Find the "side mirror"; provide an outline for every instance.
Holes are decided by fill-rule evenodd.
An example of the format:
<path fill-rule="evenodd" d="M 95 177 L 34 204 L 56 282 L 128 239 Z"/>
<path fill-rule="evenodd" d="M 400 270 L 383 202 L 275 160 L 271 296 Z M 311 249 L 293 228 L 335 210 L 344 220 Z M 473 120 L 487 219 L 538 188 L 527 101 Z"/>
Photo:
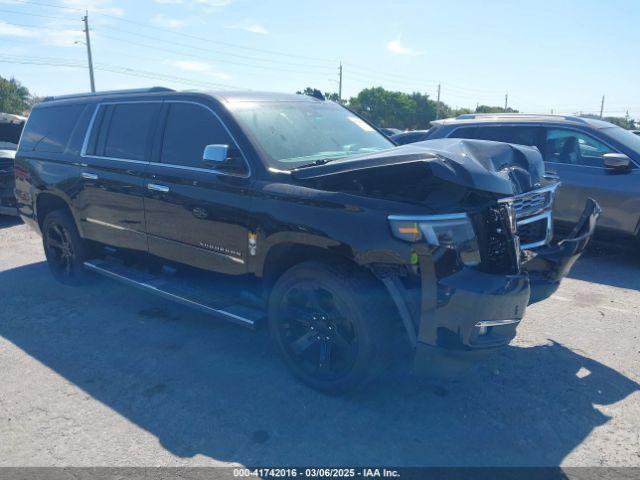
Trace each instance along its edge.
<path fill-rule="evenodd" d="M 219 164 L 223 162 L 227 161 L 229 152 L 229 146 L 227 145 L 213 144 L 215 145 L 207 145 L 204 150 L 203 155 L 203 162 L 206 164 Z"/>
<path fill-rule="evenodd" d="M 608 153 L 603 155 L 603 163 L 605 168 L 618 171 L 626 171 L 631 169 L 631 160 L 627 155 L 619 153 Z"/>

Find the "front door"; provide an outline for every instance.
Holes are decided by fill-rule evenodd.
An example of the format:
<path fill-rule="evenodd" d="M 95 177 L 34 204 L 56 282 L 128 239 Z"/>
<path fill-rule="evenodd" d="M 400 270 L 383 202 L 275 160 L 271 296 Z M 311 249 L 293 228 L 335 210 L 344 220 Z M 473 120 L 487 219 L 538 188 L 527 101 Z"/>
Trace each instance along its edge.
<path fill-rule="evenodd" d="M 203 164 L 203 153 L 206 145 L 221 144 L 228 145 L 231 151 L 240 152 L 231 135 L 214 111 L 206 105 L 185 101 L 166 101 L 161 116 L 163 125 L 159 142 L 156 161 L 151 163 L 147 176 L 145 205 L 147 229 L 150 253 L 185 264 L 229 274 L 243 274 L 247 272 L 248 239 L 249 235 L 248 224 L 250 201 L 249 187 L 250 183 L 248 166 L 240 153 L 237 162 L 217 167 Z"/>
<path fill-rule="evenodd" d="M 622 172 L 604 168 L 603 155 L 607 153 L 615 153 L 614 149 L 588 134 L 567 128 L 547 128 L 545 149 L 544 153 L 547 170 L 556 172 L 563 184 L 557 193 L 554 211 L 554 216 L 557 221 L 574 224 L 578 221 L 588 198 L 594 198 L 600 205 L 603 210 L 597 225 L 601 227 L 633 234 L 636 228 L 638 216 L 637 210 L 640 193 L 640 170 L 636 168 Z"/>
<path fill-rule="evenodd" d="M 99 105 L 91 123 L 92 127 L 83 148 L 81 163 L 81 189 L 75 198 L 75 208 L 80 213 L 84 234 L 87 238 L 113 246 L 143 251 L 147 250 L 144 215 L 145 176 L 148 165 L 152 137 L 161 107 L 161 102 L 137 102 L 133 103 L 111 103 Z"/>

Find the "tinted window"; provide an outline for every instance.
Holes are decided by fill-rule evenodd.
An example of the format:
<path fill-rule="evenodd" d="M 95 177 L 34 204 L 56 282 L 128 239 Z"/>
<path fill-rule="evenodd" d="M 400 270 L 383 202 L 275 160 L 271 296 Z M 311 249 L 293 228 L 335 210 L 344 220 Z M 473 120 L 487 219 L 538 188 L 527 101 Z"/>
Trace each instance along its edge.
<path fill-rule="evenodd" d="M 531 146 L 537 146 L 540 131 L 540 127 L 516 126 L 484 126 L 480 127 L 462 127 L 455 130 L 449 137 L 452 138 L 463 138 L 487 140 Z"/>
<path fill-rule="evenodd" d="M 100 133 L 98 137 L 98 155 L 109 157 L 142 161 L 145 160 L 145 154 L 154 120 L 160 108 L 160 103 L 133 103 L 129 104 L 109 105 L 102 118 Z"/>
<path fill-rule="evenodd" d="M 63 152 L 69 140 L 71 134 L 85 105 L 77 104 L 64 106 L 37 108 L 32 111 L 19 148 L 24 151 L 34 151 L 55 153 L 59 153 Z"/>
<path fill-rule="evenodd" d="M 230 149 L 230 156 L 236 159 L 235 167 L 239 167 L 243 164 L 230 136 L 222 124 L 212 112 L 202 106 L 186 103 L 172 103 L 170 105 L 165 129 L 161 159 L 162 163 L 201 168 L 206 168 L 202 161 L 205 146 L 216 144 L 228 145 Z M 230 168 L 233 160 L 223 167 Z"/>
<path fill-rule="evenodd" d="M 406 144 L 418 142 L 426 139 L 427 135 L 428 134 L 420 132 L 422 133 L 413 133 L 401 135 L 397 137 L 394 137 L 394 141 L 399 145 L 404 145 Z"/>
<path fill-rule="evenodd" d="M 602 167 L 604 154 L 613 152 L 614 151 L 601 142 L 586 134 L 566 129 L 547 129 L 545 156 L 545 160 L 551 162 Z"/>

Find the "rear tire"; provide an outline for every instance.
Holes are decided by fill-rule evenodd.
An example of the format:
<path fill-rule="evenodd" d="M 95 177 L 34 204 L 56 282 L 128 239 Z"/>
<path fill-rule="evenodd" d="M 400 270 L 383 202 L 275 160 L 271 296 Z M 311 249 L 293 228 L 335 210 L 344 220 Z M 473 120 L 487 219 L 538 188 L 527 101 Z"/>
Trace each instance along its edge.
<path fill-rule="evenodd" d="M 50 213 L 45 217 L 42 228 L 44 252 L 50 269 L 55 279 L 64 284 L 74 286 L 85 284 L 88 278 L 88 273 L 84 267 L 84 261 L 88 259 L 88 249 L 86 243 L 80 236 L 74 221 L 70 213 L 63 210 L 58 210 Z"/>
<path fill-rule="evenodd" d="M 390 347 L 393 343 L 393 312 L 388 307 L 388 295 L 372 277 L 353 266 L 336 263 L 306 262 L 293 267 L 284 273 L 275 284 L 269 299 L 269 327 L 272 339 L 283 358 L 285 363 L 297 378 L 310 387 L 325 393 L 340 394 L 351 392 L 361 389 L 374 379 L 388 363 Z"/>

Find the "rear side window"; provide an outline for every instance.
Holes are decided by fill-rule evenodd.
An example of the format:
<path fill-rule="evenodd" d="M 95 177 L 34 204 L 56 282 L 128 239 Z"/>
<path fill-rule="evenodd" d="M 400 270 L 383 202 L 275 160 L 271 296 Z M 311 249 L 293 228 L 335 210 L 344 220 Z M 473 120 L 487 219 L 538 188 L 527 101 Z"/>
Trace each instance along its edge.
<path fill-rule="evenodd" d="M 224 170 L 232 170 L 234 174 L 247 170 L 232 139 L 219 119 L 210 111 L 204 107 L 196 104 L 175 102 L 170 104 L 168 112 L 162 146 L 161 159 L 162 163 L 189 167 L 204 168 L 203 157 L 204 150 L 207 145 L 220 144 L 229 146 L 231 158 L 224 166 Z"/>
<path fill-rule="evenodd" d="M 93 139 L 88 153 L 93 155 L 130 160 L 144 161 L 150 140 L 151 132 L 160 109 L 160 103 L 125 103 L 102 106 L 97 116 L 98 122 L 97 135 L 92 135 Z"/>
<path fill-rule="evenodd" d="M 462 138 L 488 140 L 530 146 L 538 146 L 540 136 L 542 131 L 540 127 L 518 126 L 488 126 L 486 127 L 462 127 L 455 130 L 449 137 L 452 138 Z"/>
<path fill-rule="evenodd" d="M 20 146 L 20 151 L 31 151 L 55 153 L 60 153 L 64 151 L 74 128 L 85 105 L 81 104 L 75 104 L 66 106 L 46 107 L 36 108 L 31 113 L 23 134 Z"/>

